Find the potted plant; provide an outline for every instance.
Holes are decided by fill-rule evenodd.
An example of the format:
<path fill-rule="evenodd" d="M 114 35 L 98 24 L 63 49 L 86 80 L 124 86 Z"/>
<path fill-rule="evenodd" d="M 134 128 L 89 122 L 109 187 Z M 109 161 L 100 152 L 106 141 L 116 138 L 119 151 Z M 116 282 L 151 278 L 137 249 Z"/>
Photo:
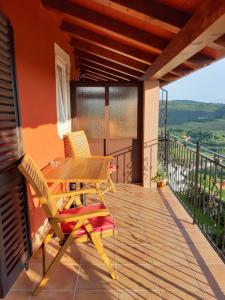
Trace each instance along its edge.
<path fill-rule="evenodd" d="M 154 177 L 154 181 L 157 182 L 157 187 L 161 188 L 167 185 L 167 175 L 165 171 L 162 167 L 158 167 L 158 170 L 156 176 Z"/>

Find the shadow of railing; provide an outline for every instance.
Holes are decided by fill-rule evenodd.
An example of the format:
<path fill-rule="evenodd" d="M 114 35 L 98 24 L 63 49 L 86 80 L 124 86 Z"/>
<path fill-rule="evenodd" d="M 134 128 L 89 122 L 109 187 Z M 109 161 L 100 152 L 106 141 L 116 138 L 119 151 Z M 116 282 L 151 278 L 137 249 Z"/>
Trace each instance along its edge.
<path fill-rule="evenodd" d="M 144 147 L 143 166 L 143 181 L 149 183 L 150 188 L 152 185 L 152 181 L 156 174 L 157 170 L 157 163 L 158 143 L 158 138 L 155 138 L 144 143 Z"/>
<path fill-rule="evenodd" d="M 114 181 L 117 183 L 131 183 L 133 178 L 133 165 L 132 156 L 133 148 L 134 147 L 131 146 L 120 149 L 120 150 L 108 153 L 106 155 L 110 156 L 114 156 L 112 161 L 116 166 L 116 171 L 114 175 L 113 176 Z"/>

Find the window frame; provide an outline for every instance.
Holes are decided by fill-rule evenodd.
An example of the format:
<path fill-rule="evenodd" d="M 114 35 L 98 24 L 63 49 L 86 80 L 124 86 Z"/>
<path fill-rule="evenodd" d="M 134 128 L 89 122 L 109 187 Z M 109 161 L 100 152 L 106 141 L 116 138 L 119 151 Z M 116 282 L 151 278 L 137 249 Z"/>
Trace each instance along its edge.
<path fill-rule="evenodd" d="M 63 135 L 69 132 L 71 132 L 71 115 L 70 94 L 70 68 L 71 70 L 70 56 L 56 43 L 54 44 L 55 60 L 55 71 L 56 93 L 56 99 L 57 121 L 57 128 L 58 134 L 60 138 L 63 138 Z M 61 122 L 60 117 L 60 106 L 61 106 L 58 93 L 58 88 L 57 69 L 59 66 L 62 70 L 62 81 L 63 79 L 62 85 L 63 99 L 64 97 L 65 101 L 63 101 L 65 112 L 66 118 L 65 122 Z"/>

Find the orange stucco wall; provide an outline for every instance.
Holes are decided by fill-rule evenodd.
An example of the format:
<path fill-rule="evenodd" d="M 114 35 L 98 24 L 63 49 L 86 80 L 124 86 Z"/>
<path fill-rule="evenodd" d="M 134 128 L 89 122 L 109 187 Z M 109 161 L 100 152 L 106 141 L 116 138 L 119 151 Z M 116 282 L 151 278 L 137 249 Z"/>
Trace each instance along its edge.
<path fill-rule="evenodd" d="M 66 35 L 59 30 L 60 20 L 54 15 L 43 7 L 40 0 L 0 0 L 0 9 L 10 20 L 14 29 L 14 33 L 16 60 L 18 89 L 19 95 L 23 141 L 25 151 L 31 154 L 38 163 L 42 169 L 50 160 L 63 155 L 63 143 L 60 139 L 57 132 L 56 92 L 55 83 L 55 65 L 54 44 L 55 42 L 71 56 L 71 79 L 76 79 L 77 73 L 74 65 L 73 50 L 70 45 Z M 44 221 L 44 216 L 37 200 L 30 197 L 29 201 L 31 226 L 32 236 Z"/>

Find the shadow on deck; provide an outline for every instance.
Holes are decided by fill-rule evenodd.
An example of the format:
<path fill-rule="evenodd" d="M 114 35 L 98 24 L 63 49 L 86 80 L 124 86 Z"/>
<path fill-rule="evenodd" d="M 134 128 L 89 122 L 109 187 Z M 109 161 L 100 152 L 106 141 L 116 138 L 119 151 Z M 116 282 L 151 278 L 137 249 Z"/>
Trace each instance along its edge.
<path fill-rule="evenodd" d="M 145 299 L 149 300 L 156 299 L 186 300 L 193 299 L 225 299 L 225 266 L 200 231 L 197 226 L 192 224 L 192 220 L 167 186 L 162 189 L 149 190 L 136 185 L 126 184 L 117 184 L 117 193 L 109 193 L 105 195 L 108 208 L 117 220 L 118 234 L 115 238 L 111 238 L 104 241 L 105 248 L 115 265 L 118 275 L 118 281 L 112 281 L 93 247 L 89 244 L 78 246 L 73 246 L 63 258 L 60 265 L 53 275 L 46 288 L 37 297 L 31 297 L 31 291 L 41 272 L 41 261 L 38 257 L 31 260 L 29 271 L 22 274 L 14 285 L 12 290 L 6 299 L 11 300 L 51 299 L 70 300 L 94 300 L 98 299 L 105 300 Z M 48 247 L 49 259 L 54 255 L 57 245 L 52 242 Z"/>

